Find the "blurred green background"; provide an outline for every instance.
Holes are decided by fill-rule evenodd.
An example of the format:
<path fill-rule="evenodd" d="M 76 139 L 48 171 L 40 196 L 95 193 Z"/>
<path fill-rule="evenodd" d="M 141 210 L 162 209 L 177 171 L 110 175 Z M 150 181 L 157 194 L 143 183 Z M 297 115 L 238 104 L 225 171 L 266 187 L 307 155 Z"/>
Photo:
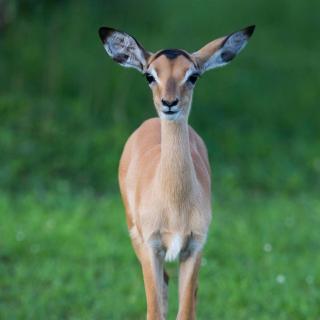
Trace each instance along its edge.
<path fill-rule="evenodd" d="M 319 58 L 320 2 L 315 0 L 303 1 L 276 0 L 262 1 L 181 1 L 136 1 L 68 0 L 62 1 L 0 0 L 0 290 L 0 319 L 144 319 L 145 301 L 140 268 L 131 248 L 117 185 L 117 167 L 122 148 L 129 135 L 142 121 L 156 115 L 145 79 L 137 71 L 119 67 L 106 55 L 96 32 L 102 24 L 132 33 L 150 52 L 174 46 L 193 52 L 209 41 L 255 23 L 257 28 L 247 48 L 227 67 L 209 72 L 197 82 L 190 122 L 207 143 L 213 174 L 214 218 L 201 270 L 198 310 L 199 319 L 317 319 L 320 315 L 320 199 L 320 110 L 319 106 L 320 66 Z M 177 266 L 173 264 L 169 268 L 173 281 L 170 291 L 170 319 L 174 318 L 177 307 Z"/>

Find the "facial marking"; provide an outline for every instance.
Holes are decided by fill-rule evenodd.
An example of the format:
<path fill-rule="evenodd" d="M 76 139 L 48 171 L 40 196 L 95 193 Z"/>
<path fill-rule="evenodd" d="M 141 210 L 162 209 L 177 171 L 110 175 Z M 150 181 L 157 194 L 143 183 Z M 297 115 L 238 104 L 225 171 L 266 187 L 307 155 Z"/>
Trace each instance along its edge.
<path fill-rule="evenodd" d="M 172 60 L 176 59 L 181 56 L 183 56 L 188 60 L 194 64 L 194 62 L 188 53 L 180 49 L 164 49 L 166 50 L 162 50 L 155 54 L 148 64 L 148 68 L 150 65 L 150 64 L 160 57 L 164 55 L 167 59 Z"/>
<path fill-rule="evenodd" d="M 193 73 L 197 73 L 197 69 L 192 62 L 183 55 L 178 55 L 175 59 L 170 59 L 164 54 L 153 60 L 151 56 L 151 62 L 147 71 L 156 80 L 151 87 L 153 95 L 153 99 L 160 118 L 163 119 L 173 121 L 177 121 L 181 118 L 188 117 L 191 103 L 193 86 L 189 85 L 188 79 Z M 177 103 L 170 106 L 166 105 L 177 100 Z M 164 105 L 163 101 L 167 102 Z"/>
<path fill-rule="evenodd" d="M 155 79 L 157 83 L 160 83 L 160 80 L 158 76 L 157 71 L 153 68 L 154 69 L 150 69 L 149 72 Z"/>
<path fill-rule="evenodd" d="M 176 95 L 176 80 L 173 78 L 171 77 L 167 80 L 166 85 L 166 95 L 168 96 L 172 96 L 174 99 Z"/>
<path fill-rule="evenodd" d="M 185 74 L 184 78 L 183 79 L 180 83 L 180 85 L 184 84 L 192 74 L 197 72 L 194 68 L 190 68 L 190 70 L 189 68 Z"/>

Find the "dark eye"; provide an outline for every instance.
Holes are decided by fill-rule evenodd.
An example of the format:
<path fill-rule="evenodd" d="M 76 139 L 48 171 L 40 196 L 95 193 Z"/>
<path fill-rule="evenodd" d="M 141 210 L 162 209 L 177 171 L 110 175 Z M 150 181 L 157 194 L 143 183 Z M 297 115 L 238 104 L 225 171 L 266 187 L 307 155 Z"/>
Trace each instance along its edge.
<path fill-rule="evenodd" d="M 199 74 L 194 74 L 190 75 L 187 81 L 188 81 L 193 84 L 195 84 L 199 77 Z"/>
<path fill-rule="evenodd" d="M 154 82 L 155 80 L 155 79 L 151 74 L 147 73 L 145 74 L 147 82 L 150 84 Z"/>

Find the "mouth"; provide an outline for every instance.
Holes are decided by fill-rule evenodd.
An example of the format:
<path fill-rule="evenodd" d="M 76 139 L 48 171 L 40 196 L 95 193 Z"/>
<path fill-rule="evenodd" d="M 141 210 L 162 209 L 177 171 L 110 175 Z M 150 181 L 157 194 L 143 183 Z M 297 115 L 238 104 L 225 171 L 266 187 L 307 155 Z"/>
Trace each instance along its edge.
<path fill-rule="evenodd" d="M 163 113 L 167 115 L 171 115 L 175 114 L 179 112 L 179 110 L 173 111 L 169 110 L 171 111 L 162 111 Z"/>
<path fill-rule="evenodd" d="M 178 110 L 161 110 L 160 116 L 162 119 L 169 120 L 177 120 L 179 117 L 181 113 L 181 109 L 176 109 Z"/>

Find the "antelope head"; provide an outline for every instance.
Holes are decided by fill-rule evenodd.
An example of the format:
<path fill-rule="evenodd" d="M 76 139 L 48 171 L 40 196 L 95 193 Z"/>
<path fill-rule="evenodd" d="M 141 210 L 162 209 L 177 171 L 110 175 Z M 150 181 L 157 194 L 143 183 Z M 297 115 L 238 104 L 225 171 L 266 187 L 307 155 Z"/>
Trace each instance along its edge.
<path fill-rule="evenodd" d="M 189 53 L 181 49 L 167 49 L 152 53 L 144 49 L 136 39 L 124 32 L 107 27 L 100 27 L 99 34 L 105 49 L 110 57 L 119 64 L 125 67 L 132 67 L 144 74 L 153 94 L 154 103 L 158 114 L 161 119 L 172 120 L 187 120 L 191 106 L 193 90 L 198 79 L 205 71 L 226 65 L 245 47 L 249 39 L 254 32 L 255 26 L 250 26 L 239 31 L 212 41 L 207 44 L 199 50 L 193 53 Z"/>

